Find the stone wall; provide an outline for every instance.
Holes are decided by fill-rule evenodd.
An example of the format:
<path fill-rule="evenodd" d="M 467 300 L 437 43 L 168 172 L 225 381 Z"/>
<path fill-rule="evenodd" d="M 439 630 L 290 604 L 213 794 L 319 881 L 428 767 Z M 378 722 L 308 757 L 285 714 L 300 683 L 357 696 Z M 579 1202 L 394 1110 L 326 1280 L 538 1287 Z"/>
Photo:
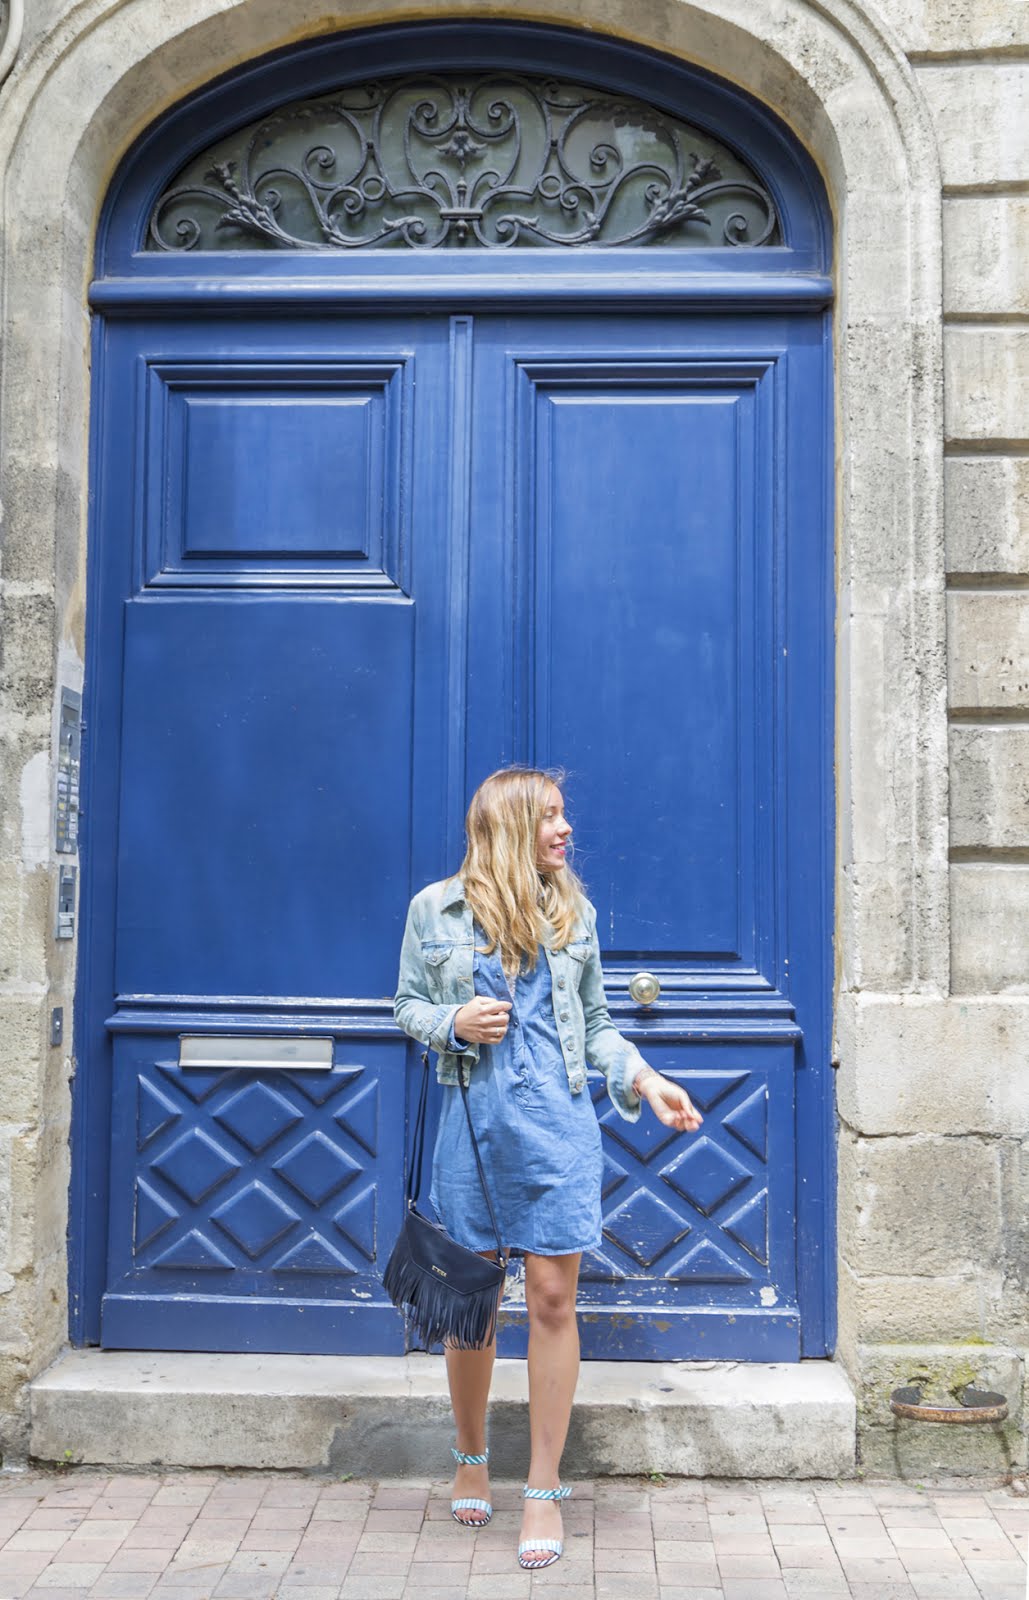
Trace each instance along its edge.
<path fill-rule="evenodd" d="M 865 1468 L 909 1473 L 1025 1463 L 1025 1421 L 990 1433 L 896 1426 L 883 1400 L 895 1383 L 920 1378 L 942 1393 L 969 1381 L 994 1386 L 1016 1401 L 1024 1383 L 1029 1309 L 1029 555 L 1029 340 L 1022 325 L 1029 300 L 1029 69 L 1011 56 L 1026 46 L 1029 27 L 1019 8 L 980 2 L 955 7 L 925 0 L 890 12 L 931 113 L 940 155 L 943 211 L 944 445 L 948 674 L 950 998 L 846 995 L 840 1008 L 840 1332 L 866 1408 L 860 1443 Z"/>
<path fill-rule="evenodd" d="M 0 375 L 0 605 L 0 1411 L 8 1451 L 24 1447 L 23 1381 L 48 1363 L 66 1338 L 69 1083 L 77 1050 L 71 1029 L 78 941 L 54 941 L 57 864 L 52 845 L 58 688 L 82 685 L 89 377 L 85 291 L 102 197 L 119 157 L 150 120 L 206 79 L 297 37 L 414 15 L 513 15 L 607 30 L 689 59 L 745 87 L 782 114 L 822 166 L 838 225 L 838 793 L 837 960 L 839 1353 L 861 1396 L 860 1458 L 869 1471 L 1004 1470 L 1027 1460 L 1021 1398 L 1029 1316 L 1029 940 L 1029 545 L 1024 312 L 1027 298 L 1026 19 L 1004 0 L 894 0 L 887 25 L 851 0 L 550 0 L 422 0 L 422 4 L 248 0 L 34 0 L 16 63 L 0 94 L 3 365 Z M 892 1421 L 888 1390 L 919 1375 L 939 1390 L 970 1380 L 1004 1389 L 1014 1410 L 1006 1429 L 931 1429 Z M 49 1045 L 51 1007 L 64 1006 L 65 1043 Z"/>

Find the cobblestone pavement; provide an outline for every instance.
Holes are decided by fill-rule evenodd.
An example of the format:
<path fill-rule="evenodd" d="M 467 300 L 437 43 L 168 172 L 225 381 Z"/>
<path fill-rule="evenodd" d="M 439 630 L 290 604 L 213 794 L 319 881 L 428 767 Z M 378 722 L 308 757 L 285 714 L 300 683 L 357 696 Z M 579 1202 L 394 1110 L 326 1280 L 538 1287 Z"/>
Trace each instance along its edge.
<path fill-rule="evenodd" d="M 515 1563 L 520 1485 L 494 1482 L 494 1518 L 478 1533 L 457 1527 L 449 1515 L 449 1483 L 420 1481 L 345 1481 L 281 1474 L 100 1474 L 74 1470 L 64 1474 L 0 1474 L 0 1600 L 299 1600 L 449 1600 L 549 1596 L 551 1600 L 869 1600 L 1026 1600 L 1029 1502 L 1009 1489 L 980 1483 L 778 1482 L 607 1480 L 577 1484 L 565 1508 L 566 1554 L 553 1568 L 531 1577 Z"/>

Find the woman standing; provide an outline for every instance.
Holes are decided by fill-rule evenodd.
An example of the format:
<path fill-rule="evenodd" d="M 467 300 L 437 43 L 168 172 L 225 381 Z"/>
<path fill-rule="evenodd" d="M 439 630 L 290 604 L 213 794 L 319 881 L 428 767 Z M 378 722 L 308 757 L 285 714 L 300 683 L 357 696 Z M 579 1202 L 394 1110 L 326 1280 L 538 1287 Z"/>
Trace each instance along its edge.
<path fill-rule="evenodd" d="M 428 886 L 410 903 L 394 1015 L 405 1032 L 438 1051 L 437 1077 L 453 1087 L 462 1071 L 491 1198 L 505 1246 L 525 1255 L 531 1453 L 518 1558 L 525 1568 L 547 1567 L 562 1554 L 560 1501 L 571 1492 L 558 1478 L 579 1366 L 576 1291 L 581 1253 L 601 1245 L 601 1134 L 586 1079 L 587 1063 L 603 1072 L 612 1101 L 623 1118 L 636 1121 L 644 1098 L 663 1124 L 692 1132 L 702 1121 L 684 1090 L 649 1067 L 610 1021 L 604 994 L 595 912 L 566 859 L 572 832 L 558 785 L 543 771 L 513 767 L 492 774 L 474 793 L 466 819 L 467 851 L 457 877 Z M 462 1524 L 479 1527 L 489 1521 L 486 1413 L 496 1343 L 478 1350 L 445 1349 L 456 1434 L 453 1515 Z M 444 1097 L 434 1157 L 431 1201 L 449 1234 L 457 1241 L 486 1255 L 496 1256 L 460 1095 Z"/>

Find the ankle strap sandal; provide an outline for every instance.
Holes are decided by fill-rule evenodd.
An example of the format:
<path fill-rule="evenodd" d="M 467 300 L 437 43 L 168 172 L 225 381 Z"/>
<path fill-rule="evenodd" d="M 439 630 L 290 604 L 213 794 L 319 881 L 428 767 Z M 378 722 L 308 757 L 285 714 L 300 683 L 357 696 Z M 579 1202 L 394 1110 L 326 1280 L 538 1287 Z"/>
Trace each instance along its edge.
<path fill-rule="evenodd" d="M 451 1516 L 462 1526 L 474 1528 L 485 1526 L 491 1518 L 493 1508 L 489 1501 L 476 1497 L 461 1497 L 451 1500 Z M 485 1465 L 489 1458 L 489 1447 L 483 1454 L 471 1454 L 462 1452 L 452 1446 L 451 1454 L 458 1465 Z M 458 1511 L 476 1511 L 484 1514 L 473 1519 L 457 1515 Z"/>
<path fill-rule="evenodd" d="M 550 1538 L 525 1539 L 518 1545 L 518 1561 L 521 1568 L 529 1570 L 539 1570 L 557 1562 L 563 1551 L 563 1541 Z M 569 1497 L 572 1491 L 571 1486 L 560 1485 L 553 1489 L 537 1489 L 525 1484 L 522 1491 L 523 1498 L 542 1501 L 561 1501 Z M 541 1559 L 533 1560 L 525 1559 L 525 1552 L 530 1550 L 551 1552 Z"/>

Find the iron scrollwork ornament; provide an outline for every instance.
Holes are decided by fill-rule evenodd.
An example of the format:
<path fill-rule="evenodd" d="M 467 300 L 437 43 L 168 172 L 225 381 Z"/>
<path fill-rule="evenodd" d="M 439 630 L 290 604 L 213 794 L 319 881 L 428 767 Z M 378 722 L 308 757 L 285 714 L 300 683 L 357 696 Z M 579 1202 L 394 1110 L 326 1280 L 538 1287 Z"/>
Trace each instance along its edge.
<path fill-rule="evenodd" d="M 186 166 L 153 206 L 146 247 L 159 250 L 513 248 L 651 245 L 752 247 L 782 242 L 773 198 L 740 159 L 710 135 L 638 100 L 550 79 L 495 72 L 475 75 L 442 74 L 366 84 L 285 106 L 219 142 Z"/>

